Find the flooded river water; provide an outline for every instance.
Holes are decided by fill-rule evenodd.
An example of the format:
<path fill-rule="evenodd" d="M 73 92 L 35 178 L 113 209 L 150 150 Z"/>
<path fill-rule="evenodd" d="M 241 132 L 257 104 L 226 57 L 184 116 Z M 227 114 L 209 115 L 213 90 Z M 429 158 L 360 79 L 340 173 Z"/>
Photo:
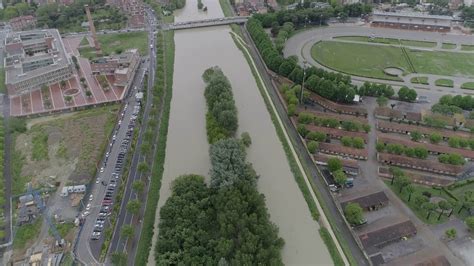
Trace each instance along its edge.
<path fill-rule="evenodd" d="M 292 175 L 281 144 L 250 69 L 240 50 L 236 47 L 230 35 L 230 26 L 204 28 L 175 31 L 175 61 L 173 90 L 165 165 L 155 225 L 155 234 L 148 264 L 154 265 L 154 247 L 158 231 L 156 227 L 159 220 L 159 210 L 170 195 L 170 185 L 174 178 L 180 175 L 193 173 L 208 176 L 210 165 L 208 153 L 209 146 L 207 140 L 205 128 L 205 119 L 206 105 L 203 93 L 205 85 L 201 78 L 203 71 L 212 66 L 219 66 L 231 82 L 238 111 L 239 125 L 240 132 L 248 131 L 252 139 L 252 144 L 248 151 L 248 158 L 259 175 L 258 188 L 265 196 L 271 219 L 279 228 L 279 234 L 286 241 L 282 254 L 284 263 L 288 265 L 331 265 L 332 261 L 327 250 L 318 233 L 319 225 L 312 219 L 306 203 Z M 187 21 L 209 18 L 224 17 L 217 0 L 203 0 L 203 4 L 209 7 L 207 13 L 197 10 L 197 0 L 187 0 L 186 7 L 175 13 L 175 21 Z"/>

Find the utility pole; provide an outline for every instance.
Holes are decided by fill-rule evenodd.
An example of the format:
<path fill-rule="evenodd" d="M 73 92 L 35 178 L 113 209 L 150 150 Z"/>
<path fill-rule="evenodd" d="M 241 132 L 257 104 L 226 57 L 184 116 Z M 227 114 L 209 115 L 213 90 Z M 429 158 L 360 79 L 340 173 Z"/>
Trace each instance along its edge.
<path fill-rule="evenodd" d="M 306 71 L 306 66 L 307 62 L 305 59 L 303 62 L 303 78 L 301 87 L 300 98 L 300 104 L 303 104 L 303 98 L 304 86 Z"/>

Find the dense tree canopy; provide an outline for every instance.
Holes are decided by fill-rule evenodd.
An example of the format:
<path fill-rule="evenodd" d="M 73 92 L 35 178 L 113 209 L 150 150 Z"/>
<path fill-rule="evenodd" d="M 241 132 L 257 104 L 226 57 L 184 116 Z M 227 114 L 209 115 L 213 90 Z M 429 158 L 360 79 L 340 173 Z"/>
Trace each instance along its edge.
<path fill-rule="evenodd" d="M 302 67 L 296 63 L 298 62 L 291 57 L 286 59 L 279 53 L 279 48 L 274 46 L 268 35 L 262 26 L 263 20 L 269 16 L 273 16 L 278 20 L 280 12 L 268 15 L 256 15 L 248 20 L 247 28 L 263 58 L 268 67 L 273 71 L 288 78 L 298 84 L 302 83 L 303 77 L 306 78 L 306 88 L 324 97 L 338 102 L 347 103 L 351 103 L 356 93 L 355 86 L 351 85 L 351 80 L 350 76 L 339 73 L 330 72 L 314 67 L 310 67 L 306 69 L 306 76 Z M 293 21 L 289 21 L 283 16 L 281 23 L 278 21 L 279 25 L 283 25 L 283 28 L 291 28 L 290 22 L 295 25 L 299 23 Z M 290 106 L 298 103 L 289 103 Z M 272 20 L 269 28 L 275 20 Z"/>
<path fill-rule="evenodd" d="M 203 79 L 207 84 L 205 90 L 205 96 L 208 109 L 208 113 L 206 117 L 207 121 L 207 130 L 209 143 L 213 143 L 224 138 L 234 136 L 238 126 L 237 111 L 233 97 L 231 86 L 227 78 L 217 66 L 206 70 L 203 75 Z"/>

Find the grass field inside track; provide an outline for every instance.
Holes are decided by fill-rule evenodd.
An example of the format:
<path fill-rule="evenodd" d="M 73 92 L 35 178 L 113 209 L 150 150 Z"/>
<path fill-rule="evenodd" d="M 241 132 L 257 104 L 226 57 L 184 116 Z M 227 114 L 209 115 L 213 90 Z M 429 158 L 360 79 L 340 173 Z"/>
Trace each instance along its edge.
<path fill-rule="evenodd" d="M 332 69 L 349 74 L 366 77 L 393 80 L 399 80 L 399 78 L 385 74 L 383 70 L 388 67 L 396 67 L 404 70 L 404 74 L 414 73 L 448 76 L 456 76 L 474 78 L 474 53 L 464 53 L 444 51 L 433 51 L 385 45 L 377 45 L 361 43 L 352 43 L 336 41 L 322 41 L 315 44 L 311 50 L 312 57 L 321 64 Z M 409 66 L 412 65 L 414 69 Z"/>

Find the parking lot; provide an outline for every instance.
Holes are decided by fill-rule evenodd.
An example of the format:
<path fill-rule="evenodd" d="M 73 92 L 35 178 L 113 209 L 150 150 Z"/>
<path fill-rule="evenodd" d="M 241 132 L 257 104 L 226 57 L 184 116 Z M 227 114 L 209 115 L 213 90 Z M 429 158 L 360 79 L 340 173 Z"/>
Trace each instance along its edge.
<path fill-rule="evenodd" d="M 90 256 L 80 256 L 94 258 L 95 261 L 87 262 L 83 261 L 86 265 L 97 264 L 102 244 L 104 241 L 104 232 L 110 225 L 110 217 L 111 213 L 116 203 L 115 198 L 119 187 L 122 181 L 122 173 L 128 154 L 134 131 L 137 118 L 141 108 L 140 104 L 133 98 L 129 98 L 123 108 L 116 126 L 111 137 L 103 159 L 101 163 L 98 167 L 98 171 L 95 182 L 90 194 L 84 203 L 85 207 L 83 211 L 80 215 L 84 220 L 81 234 L 78 242 L 77 251 L 80 254 L 86 252 Z"/>

